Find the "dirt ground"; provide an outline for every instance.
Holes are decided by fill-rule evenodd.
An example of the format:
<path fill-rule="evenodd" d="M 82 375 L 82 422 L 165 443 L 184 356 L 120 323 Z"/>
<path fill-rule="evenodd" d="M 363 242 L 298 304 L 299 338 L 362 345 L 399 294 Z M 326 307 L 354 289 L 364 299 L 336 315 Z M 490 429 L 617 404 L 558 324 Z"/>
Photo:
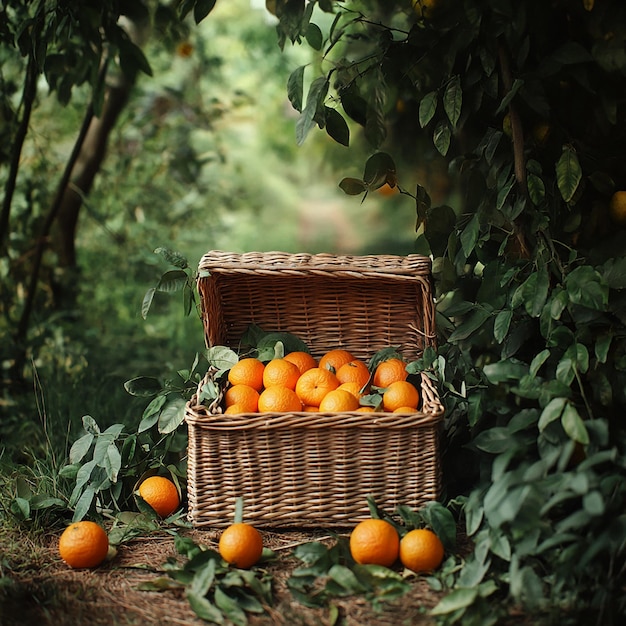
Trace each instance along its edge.
<path fill-rule="evenodd" d="M 94 570 L 73 570 L 63 563 L 58 555 L 57 544 L 60 533 L 48 535 L 23 546 L 28 562 L 11 564 L 11 570 L 0 571 L 0 626 L 54 625 L 59 626 L 101 626 L 150 624 L 195 626 L 208 623 L 199 619 L 192 610 L 182 590 L 177 589 L 158 592 L 139 590 L 141 583 L 152 581 L 160 575 L 161 567 L 169 556 L 177 556 L 172 536 L 165 533 L 154 536 L 143 536 L 121 544 L 112 558 Z M 274 580 L 274 603 L 263 617 L 250 616 L 250 626 L 278 625 L 313 626 L 329 624 L 328 610 L 306 608 L 294 600 L 285 584 L 291 571 L 302 564 L 290 555 L 294 546 L 305 541 L 325 538 L 313 535 L 305 536 L 300 533 L 263 532 L 265 545 L 275 551 L 281 557 L 266 565 Z M 335 600 L 344 626 L 379 625 L 406 625 L 426 626 L 435 622 L 425 614 L 427 609 L 437 604 L 440 595 L 432 591 L 424 579 L 416 577 L 409 593 L 377 613 L 364 598 L 353 597 Z M 218 533 L 213 531 L 179 530 L 179 534 L 187 534 L 196 542 L 216 549 Z"/>

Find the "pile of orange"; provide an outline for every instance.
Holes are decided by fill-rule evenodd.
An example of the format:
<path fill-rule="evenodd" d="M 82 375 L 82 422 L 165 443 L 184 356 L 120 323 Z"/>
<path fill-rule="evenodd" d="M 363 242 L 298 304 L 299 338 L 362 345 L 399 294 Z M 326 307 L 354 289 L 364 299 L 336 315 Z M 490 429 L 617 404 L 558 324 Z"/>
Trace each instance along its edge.
<path fill-rule="evenodd" d="M 419 390 L 407 379 L 408 375 L 404 361 L 394 358 L 383 361 L 371 372 L 366 363 L 345 349 L 331 349 L 317 361 L 309 352 L 299 351 L 289 353 L 282 358 L 275 358 L 266 363 L 254 357 L 241 358 L 228 372 L 229 386 L 224 395 L 225 414 L 267 412 L 298 412 L 302 411 L 325 412 L 374 412 L 374 406 L 361 406 L 361 398 L 375 388 L 382 396 L 382 410 L 389 412 L 416 412 L 420 399 Z"/>
<path fill-rule="evenodd" d="M 380 519 L 371 518 L 359 522 L 351 532 L 349 540 L 350 551 L 353 558 L 358 564 L 372 564 L 390 567 L 399 559 L 403 566 L 417 573 L 433 571 L 441 565 L 444 555 L 444 547 L 440 539 L 431 529 L 415 529 L 408 532 L 401 539 L 397 530 L 390 522 Z"/>

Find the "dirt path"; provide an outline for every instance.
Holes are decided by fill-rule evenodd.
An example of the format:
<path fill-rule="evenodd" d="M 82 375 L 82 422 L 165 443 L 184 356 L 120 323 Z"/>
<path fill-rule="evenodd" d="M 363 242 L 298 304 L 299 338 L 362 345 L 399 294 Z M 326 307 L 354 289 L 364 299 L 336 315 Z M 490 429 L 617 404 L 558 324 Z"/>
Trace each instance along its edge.
<path fill-rule="evenodd" d="M 61 561 L 57 552 L 58 533 L 45 536 L 28 547 L 29 562 L 15 563 L 8 554 L 4 554 L 3 565 L 10 562 L 11 568 L 3 567 L 0 573 L 0 626 L 48 625 L 63 626 L 97 626 L 149 624 L 194 626 L 208 623 L 199 619 L 192 610 L 182 588 L 159 592 L 143 591 L 138 587 L 163 575 L 162 566 L 168 558 L 177 556 L 172 535 L 166 534 L 137 538 L 120 545 L 114 558 L 94 570 L 72 570 Z M 281 547 L 302 541 L 302 534 L 263 533 L 266 545 L 279 553 L 279 558 L 266 566 L 274 580 L 274 604 L 263 617 L 250 616 L 250 626 L 316 626 L 329 623 L 328 610 L 307 608 L 295 601 L 286 586 L 290 572 L 301 564 Z M 438 603 L 439 595 L 431 591 L 424 578 L 414 577 L 410 592 L 378 613 L 365 599 L 356 597 L 337 599 L 336 604 L 344 626 L 429 625 L 434 622 L 426 615 L 426 610 Z M 216 548 L 216 535 L 210 531 L 178 531 L 189 536 L 197 543 Z"/>

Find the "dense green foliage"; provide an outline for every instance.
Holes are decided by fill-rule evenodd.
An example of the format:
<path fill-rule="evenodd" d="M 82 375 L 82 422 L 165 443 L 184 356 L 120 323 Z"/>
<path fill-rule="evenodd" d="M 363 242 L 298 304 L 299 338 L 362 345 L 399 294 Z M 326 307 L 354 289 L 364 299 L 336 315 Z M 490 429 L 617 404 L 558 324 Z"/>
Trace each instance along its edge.
<path fill-rule="evenodd" d="M 508 600 L 549 620 L 558 613 L 562 621 L 598 618 L 598 623 L 617 623 L 626 611 L 623 590 L 626 555 L 624 396 L 626 231 L 609 209 L 613 193 L 626 187 L 623 151 L 626 129 L 624 113 L 626 9 L 621 2 L 513 2 L 509 0 L 441 2 L 319 2 L 320 10 L 336 13 L 329 29 L 320 30 L 310 3 L 276 2 L 284 41 L 307 42 L 322 54 L 321 72 L 309 77 L 308 95 L 304 98 L 305 67 L 293 72 L 288 83 L 291 102 L 302 113 L 297 125 L 301 142 L 316 124 L 340 143 L 349 143 L 348 118 L 358 123 L 373 148 L 362 177 L 345 178 L 340 184 L 347 194 L 365 195 L 387 183 L 415 197 L 419 251 L 433 255 L 441 346 L 430 362 L 439 379 L 447 407 L 446 446 L 449 495 L 462 503 L 467 532 L 475 543 L 474 552 L 446 582 L 455 589 L 434 612 L 449 622 L 496 623 Z M 457 193 L 445 204 L 435 206 L 420 178 L 401 172 L 429 158 L 434 148 L 448 162 L 448 173 Z"/>

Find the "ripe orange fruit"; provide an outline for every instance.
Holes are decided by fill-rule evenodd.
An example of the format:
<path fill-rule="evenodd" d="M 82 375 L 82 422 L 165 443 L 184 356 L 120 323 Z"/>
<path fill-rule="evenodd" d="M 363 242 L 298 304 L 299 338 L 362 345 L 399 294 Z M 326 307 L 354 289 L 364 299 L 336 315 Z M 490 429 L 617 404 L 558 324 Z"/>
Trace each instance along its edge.
<path fill-rule="evenodd" d="M 426 529 L 416 529 L 408 532 L 401 540 L 399 553 L 402 564 L 407 568 L 415 572 L 428 572 L 437 569 L 440 565 L 443 559 L 444 553 L 444 548 L 442 542 L 436 534 L 430 530 Z"/>
<path fill-rule="evenodd" d="M 375 370 L 373 380 L 373 385 L 384 389 L 394 382 L 407 379 L 408 375 L 405 364 L 402 360 L 396 358 L 392 358 L 379 363 Z"/>
<path fill-rule="evenodd" d="M 240 568 L 249 568 L 258 562 L 262 555 L 263 547 L 263 540 L 258 530 L 249 524 L 240 522 L 242 523 L 234 523 L 224 530 L 220 537 L 218 546 L 219 552 L 223 559 L 228 563 Z"/>
<path fill-rule="evenodd" d="M 88 568 L 95 567 L 102 563 L 108 554 L 109 545 L 107 533 L 100 525 L 91 521 L 80 521 L 71 524 L 64 530 L 59 540 L 58 549 L 61 557 L 67 565 L 73 568 Z"/>
<path fill-rule="evenodd" d="M 335 374 L 342 365 L 355 359 L 355 357 L 348 351 L 344 349 L 335 349 L 329 351 L 322 356 L 319 361 L 318 367 L 322 369 L 333 369 Z"/>
<path fill-rule="evenodd" d="M 361 389 L 363 387 L 356 382 L 347 382 L 339 385 L 338 389 L 347 391 L 353 395 L 358 399 L 362 396 Z"/>
<path fill-rule="evenodd" d="M 317 360 L 310 354 L 306 352 L 300 351 L 295 351 L 288 354 L 284 356 L 284 360 L 294 363 L 298 368 L 301 374 L 310 369 L 318 366 Z"/>
<path fill-rule="evenodd" d="M 301 375 L 297 365 L 284 359 L 277 358 L 269 361 L 265 366 L 263 374 L 263 387 L 268 388 L 274 386 L 281 386 L 294 390 L 298 379 Z"/>
<path fill-rule="evenodd" d="M 247 385 L 260 392 L 263 387 L 263 374 L 265 366 L 261 361 L 255 358 L 245 358 L 240 360 L 231 367 L 228 374 L 228 380 L 232 385 L 243 384 Z"/>
<path fill-rule="evenodd" d="M 626 191 L 622 190 L 617 190 L 611 198 L 609 206 L 609 212 L 611 217 L 615 223 L 621 226 L 626 226 Z"/>
<path fill-rule="evenodd" d="M 287 387 L 275 385 L 264 390 L 260 395 L 258 403 L 258 408 L 259 412 L 298 412 L 302 410 L 302 403 L 295 391 Z"/>
<path fill-rule="evenodd" d="M 393 413 L 414 413 L 416 412 L 416 408 L 407 406 L 401 406 L 393 410 Z"/>
<path fill-rule="evenodd" d="M 180 505 L 180 497 L 177 489 L 174 483 L 168 478 L 161 476 L 150 476 L 143 481 L 139 487 L 139 494 L 142 499 L 154 509 L 156 513 L 162 517 L 166 517 L 173 513 Z"/>
<path fill-rule="evenodd" d="M 256 412 L 258 409 L 259 392 L 247 385 L 239 384 L 229 387 L 224 395 L 225 407 L 228 408 L 234 405 L 239 405 L 241 410 L 238 412 Z"/>
<path fill-rule="evenodd" d="M 296 384 L 296 393 L 304 405 L 314 406 L 318 406 L 326 394 L 339 386 L 339 382 L 335 374 L 328 370 L 319 367 L 312 368 L 301 375 Z"/>
<path fill-rule="evenodd" d="M 366 413 L 375 412 L 375 409 L 371 406 L 360 406 L 357 410 L 356 408 L 356 412 L 362 413 Z"/>
<path fill-rule="evenodd" d="M 352 556 L 358 564 L 375 564 L 389 567 L 398 559 L 400 542 L 399 536 L 393 525 L 384 520 L 371 518 L 359 522 L 350 534 L 349 545 Z"/>
<path fill-rule="evenodd" d="M 362 387 L 366 386 L 370 378 L 370 372 L 366 364 L 362 361 L 355 359 L 343 365 L 336 371 L 336 375 L 340 383 L 341 384 L 349 382 L 356 382 Z"/>
<path fill-rule="evenodd" d="M 319 412 L 319 407 L 317 406 L 313 406 L 307 405 L 303 407 L 303 411 L 306 412 Z"/>
<path fill-rule="evenodd" d="M 359 408 L 359 400 L 351 393 L 345 390 L 336 389 L 326 394 L 320 403 L 319 408 L 320 412 L 335 412 L 354 411 Z"/>
<path fill-rule="evenodd" d="M 383 394 L 383 407 L 385 411 L 391 412 L 400 407 L 409 407 L 416 409 L 418 405 L 420 397 L 417 389 L 414 385 L 407 381 L 396 381 L 387 387 L 386 391 Z"/>
<path fill-rule="evenodd" d="M 237 414 L 253 412 L 258 412 L 256 411 L 249 411 L 246 406 L 239 404 L 234 404 L 225 408 L 223 412 L 224 415 Z"/>

